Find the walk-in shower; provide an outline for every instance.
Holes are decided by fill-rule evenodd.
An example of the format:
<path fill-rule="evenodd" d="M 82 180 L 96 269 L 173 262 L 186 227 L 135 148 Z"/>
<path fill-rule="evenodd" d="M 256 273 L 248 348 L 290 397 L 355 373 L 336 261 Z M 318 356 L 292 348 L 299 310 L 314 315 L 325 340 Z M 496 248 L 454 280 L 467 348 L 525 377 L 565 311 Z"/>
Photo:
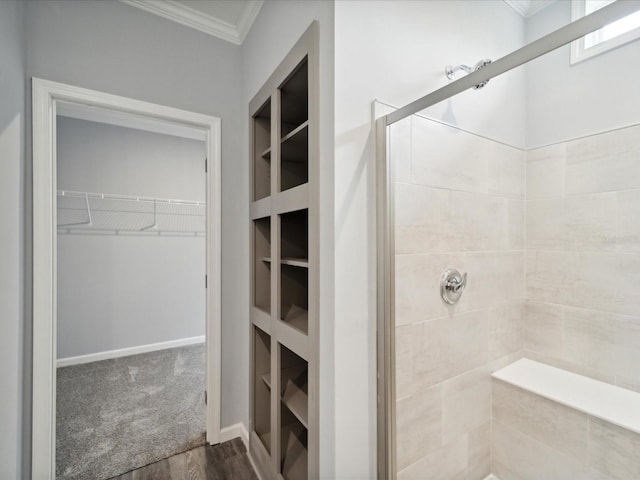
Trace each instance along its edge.
<path fill-rule="evenodd" d="M 378 280 L 378 478 L 409 480 L 481 480 L 640 479 L 640 300 L 640 112 L 633 121 L 612 119 L 606 126 L 582 117 L 583 130 L 555 122 L 563 103 L 557 96 L 550 99 L 550 85 L 588 74 L 592 85 L 597 85 L 595 63 L 576 68 L 557 49 L 640 9 L 640 1 L 618 1 L 560 28 L 495 61 L 482 60 L 473 67 L 446 67 L 447 85 L 401 108 L 376 103 Z M 497 94 L 517 71 L 532 110 L 518 119 L 518 127 L 484 96 Z M 458 101 L 454 96 L 492 81 L 491 86 Z M 568 83 L 564 91 L 573 96 L 579 87 Z M 502 114 L 502 125 L 483 128 Z M 511 135 L 520 126 L 527 134 Z M 615 104 L 605 110 L 615 115 Z"/>

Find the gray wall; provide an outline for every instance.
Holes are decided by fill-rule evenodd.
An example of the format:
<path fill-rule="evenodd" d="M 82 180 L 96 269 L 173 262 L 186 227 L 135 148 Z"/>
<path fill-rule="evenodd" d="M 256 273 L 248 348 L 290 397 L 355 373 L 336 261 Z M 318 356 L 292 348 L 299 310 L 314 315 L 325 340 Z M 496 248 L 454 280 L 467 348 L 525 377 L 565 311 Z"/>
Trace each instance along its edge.
<path fill-rule="evenodd" d="M 241 106 L 240 47 L 231 44 L 115 1 L 30 1 L 27 5 L 27 77 L 33 76 L 220 117 L 222 121 L 222 249 L 223 253 L 222 270 L 222 426 L 248 420 L 248 350 L 247 333 L 248 275 L 249 267 L 246 253 L 248 248 L 246 196 L 242 189 L 248 178 L 246 163 L 241 160 L 241 129 L 246 124 L 245 111 Z M 7 342 L 14 344 L 18 339 L 10 335 Z M 28 257 L 25 272 L 31 267 Z M 28 170 L 27 186 L 31 181 Z M 28 313 L 26 323 L 31 324 Z M 32 140 L 27 137 L 27 147 Z"/>
<path fill-rule="evenodd" d="M 640 77 L 640 40 L 632 42 L 598 56 L 587 59 L 575 65 L 570 65 L 570 45 L 564 46 L 526 65 L 527 79 L 526 109 L 527 117 L 527 148 L 534 148 L 635 124 L 639 121 L 640 89 L 637 82 Z M 554 3 L 526 21 L 527 41 L 532 41 L 571 22 L 571 2 L 560 1 Z"/>
<path fill-rule="evenodd" d="M 20 427 L 22 396 L 22 310 L 23 204 L 24 146 L 25 102 L 25 70 L 24 3 L 12 1 L 2 1 L 0 7 L 0 310 L 0 398 L 0 479 L 20 478 Z"/>
<path fill-rule="evenodd" d="M 205 236 L 176 236 L 68 234 L 63 230 L 58 235 L 58 359 L 204 335 L 205 331 L 205 293 L 203 279 L 205 272 Z M 205 201 L 204 142 L 183 138 L 58 116 L 57 125 L 57 189 L 126 195 Z M 122 217 L 123 223 L 133 218 Z"/>

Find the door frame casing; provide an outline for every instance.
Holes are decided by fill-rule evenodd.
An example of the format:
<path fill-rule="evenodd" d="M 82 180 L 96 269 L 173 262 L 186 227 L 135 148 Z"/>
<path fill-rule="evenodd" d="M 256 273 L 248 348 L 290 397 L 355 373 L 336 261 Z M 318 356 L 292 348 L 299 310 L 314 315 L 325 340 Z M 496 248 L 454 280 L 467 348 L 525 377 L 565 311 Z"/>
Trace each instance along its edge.
<path fill-rule="evenodd" d="M 142 116 L 200 130 L 206 135 L 207 166 L 206 181 L 206 272 L 208 280 L 206 291 L 206 388 L 207 392 L 206 425 L 207 442 L 213 444 L 220 442 L 221 364 L 221 122 L 220 118 L 45 80 L 33 77 L 32 82 L 33 175 L 33 313 L 32 465 L 32 478 L 54 480 L 55 474 L 56 349 L 57 302 L 56 267 L 56 109 L 59 102 L 83 106 L 95 107 Z"/>

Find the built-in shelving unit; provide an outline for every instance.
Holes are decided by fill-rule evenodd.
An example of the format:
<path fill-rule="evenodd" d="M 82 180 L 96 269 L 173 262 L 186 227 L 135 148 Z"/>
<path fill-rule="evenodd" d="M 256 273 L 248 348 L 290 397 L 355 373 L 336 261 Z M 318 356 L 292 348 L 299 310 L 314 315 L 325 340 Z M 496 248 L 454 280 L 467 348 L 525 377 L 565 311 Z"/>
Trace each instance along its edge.
<path fill-rule="evenodd" d="M 250 452 L 264 479 L 299 480 L 318 477 L 318 432 L 319 428 L 318 407 L 318 202 L 317 198 L 318 126 L 318 83 L 317 26 L 314 22 L 266 83 L 250 104 L 251 128 L 251 203 L 250 214 L 252 225 L 251 248 L 252 282 L 251 335 L 251 417 Z"/>

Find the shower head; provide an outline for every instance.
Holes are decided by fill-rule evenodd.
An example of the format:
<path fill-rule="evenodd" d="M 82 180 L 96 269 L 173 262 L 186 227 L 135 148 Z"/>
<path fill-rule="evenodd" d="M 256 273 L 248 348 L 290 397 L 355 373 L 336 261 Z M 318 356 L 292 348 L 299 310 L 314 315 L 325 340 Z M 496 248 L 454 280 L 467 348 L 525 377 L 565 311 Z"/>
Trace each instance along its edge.
<path fill-rule="evenodd" d="M 484 67 L 493 61 L 490 59 L 483 59 L 476 63 L 474 67 L 470 67 L 466 65 L 459 65 L 454 67 L 448 64 L 445 68 L 445 74 L 449 80 L 455 80 L 455 73 L 461 70 L 468 74 L 478 70 Z M 478 84 L 473 87 L 475 89 L 480 89 L 484 87 L 488 82 L 488 80 Z"/>

